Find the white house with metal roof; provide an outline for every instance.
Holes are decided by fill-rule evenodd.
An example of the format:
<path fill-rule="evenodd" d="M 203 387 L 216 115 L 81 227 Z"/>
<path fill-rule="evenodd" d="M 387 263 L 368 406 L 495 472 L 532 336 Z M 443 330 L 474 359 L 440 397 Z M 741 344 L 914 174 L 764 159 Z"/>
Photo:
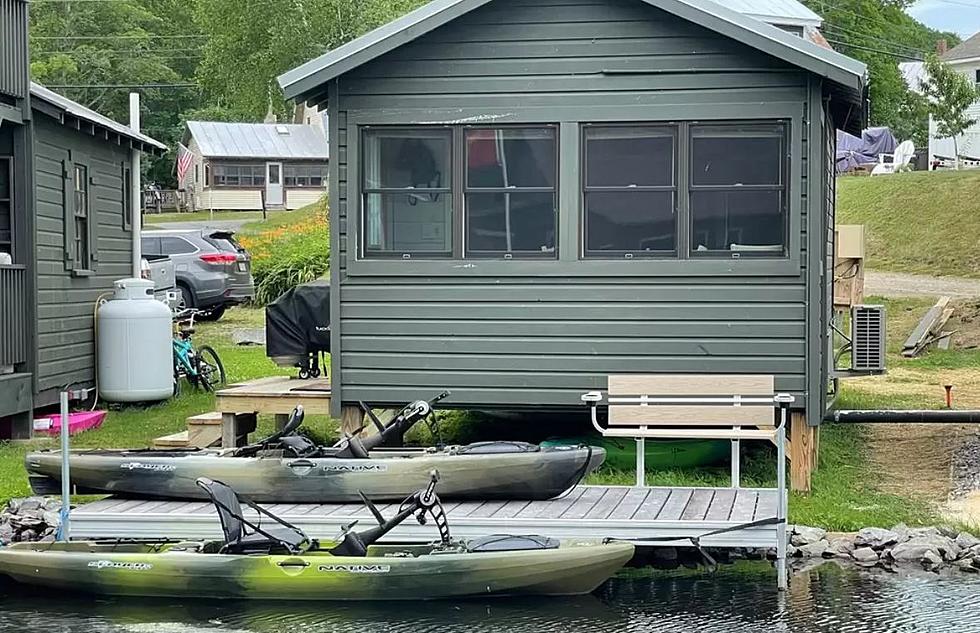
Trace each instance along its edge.
<path fill-rule="evenodd" d="M 193 161 L 179 181 L 179 188 L 185 192 L 185 198 L 194 209 L 237 210 L 258 210 L 264 207 L 294 209 L 316 202 L 327 192 L 328 141 L 321 127 L 311 125 L 275 123 L 239 123 L 188 121 L 183 142 L 193 156 Z"/>

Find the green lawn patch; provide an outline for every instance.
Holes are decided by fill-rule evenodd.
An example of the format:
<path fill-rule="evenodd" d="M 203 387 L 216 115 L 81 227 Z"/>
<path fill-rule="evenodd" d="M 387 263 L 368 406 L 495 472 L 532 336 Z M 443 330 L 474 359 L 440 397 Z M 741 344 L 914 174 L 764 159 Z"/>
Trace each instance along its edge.
<path fill-rule="evenodd" d="M 151 229 L 153 224 L 179 222 L 203 222 L 211 220 L 256 220 L 261 221 L 263 214 L 259 211 L 214 211 L 213 215 L 208 211 L 197 211 L 193 212 L 150 214 L 143 214 L 143 223 Z M 270 212 L 270 217 L 280 214 L 287 212 Z"/>
<path fill-rule="evenodd" d="M 841 224 L 864 224 L 866 228 L 868 266 L 873 269 L 935 275 L 980 277 L 980 198 L 980 170 L 937 172 L 911 172 L 879 177 L 840 177 L 837 182 L 837 221 Z"/>

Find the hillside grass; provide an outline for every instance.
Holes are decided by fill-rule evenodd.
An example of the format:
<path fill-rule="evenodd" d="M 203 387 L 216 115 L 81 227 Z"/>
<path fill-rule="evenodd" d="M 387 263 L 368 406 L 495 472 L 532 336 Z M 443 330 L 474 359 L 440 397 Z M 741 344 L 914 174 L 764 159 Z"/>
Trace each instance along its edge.
<path fill-rule="evenodd" d="M 249 220 L 262 221 L 262 215 L 261 211 L 214 211 L 213 216 L 208 210 L 202 211 L 174 213 L 143 213 L 143 223 L 149 228 L 155 228 L 151 225 L 162 223 L 197 222 L 205 222 L 211 220 Z M 270 212 L 270 219 L 276 215 L 286 212 Z"/>
<path fill-rule="evenodd" d="M 980 170 L 912 172 L 877 177 L 845 176 L 837 180 L 837 224 L 865 224 L 866 230 L 868 267 L 877 270 L 924 274 L 929 275 L 980 278 Z"/>

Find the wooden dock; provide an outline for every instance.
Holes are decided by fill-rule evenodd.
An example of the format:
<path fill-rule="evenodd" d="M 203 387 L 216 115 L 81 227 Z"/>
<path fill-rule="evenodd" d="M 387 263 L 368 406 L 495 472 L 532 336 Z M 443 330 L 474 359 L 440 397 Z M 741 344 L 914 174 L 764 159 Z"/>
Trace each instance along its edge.
<path fill-rule="evenodd" d="M 633 487 L 628 486 L 578 486 L 564 497 L 545 501 L 444 502 L 453 536 L 466 538 L 497 533 L 546 535 L 561 538 L 618 538 L 642 540 L 645 544 L 685 546 L 692 543 L 667 539 L 688 538 L 777 516 L 777 491 L 768 489 Z M 111 537 L 189 539 L 219 538 L 222 531 L 211 503 L 153 500 L 137 500 L 112 497 L 76 508 L 71 515 L 72 539 Z M 362 530 L 376 523 L 361 503 L 346 504 L 266 504 L 265 508 L 317 538 L 334 538 L 343 527 L 356 520 Z M 701 545 L 716 547 L 774 547 L 777 540 L 776 524 L 743 528 L 704 538 Z M 408 520 L 392 532 L 390 538 L 412 542 L 430 542 L 438 537 L 435 527 Z M 377 504 L 386 517 L 395 514 L 398 504 Z"/>

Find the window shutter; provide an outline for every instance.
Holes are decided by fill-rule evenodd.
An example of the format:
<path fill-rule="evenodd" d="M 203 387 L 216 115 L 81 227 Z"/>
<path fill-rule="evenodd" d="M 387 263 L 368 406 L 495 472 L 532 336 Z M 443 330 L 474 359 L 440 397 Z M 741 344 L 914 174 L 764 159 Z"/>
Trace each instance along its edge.
<path fill-rule="evenodd" d="M 64 247 L 64 261 L 65 269 L 70 271 L 75 269 L 74 234 L 74 198 L 73 165 L 70 160 L 62 160 L 63 197 L 63 225 Z"/>
<path fill-rule="evenodd" d="M 87 189 L 88 205 L 87 229 L 89 262 L 84 262 L 85 268 L 95 271 L 98 258 L 98 254 L 99 200 L 96 189 L 98 182 L 94 170 L 88 169 L 89 181 Z"/>

